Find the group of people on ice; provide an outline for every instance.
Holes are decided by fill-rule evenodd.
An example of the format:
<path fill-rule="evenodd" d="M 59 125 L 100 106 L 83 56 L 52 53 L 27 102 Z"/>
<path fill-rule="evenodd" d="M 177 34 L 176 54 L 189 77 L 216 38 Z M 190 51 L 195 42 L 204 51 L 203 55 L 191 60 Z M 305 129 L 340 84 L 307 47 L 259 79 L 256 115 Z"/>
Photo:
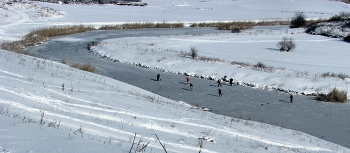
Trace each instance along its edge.
<path fill-rule="evenodd" d="M 188 77 L 186 77 L 186 85 L 189 85 L 190 87 L 191 92 L 194 88 L 193 84 L 190 82 L 190 78 Z M 222 90 L 219 88 L 218 91 L 218 97 L 222 97 Z M 218 83 L 218 87 L 223 87 L 222 86 L 220 78 L 217 82 Z M 229 81 L 231 87 L 233 85 L 233 81 L 232 77 Z"/>
<path fill-rule="evenodd" d="M 186 85 L 189 85 L 191 91 L 194 90 L 194 86 L 191 82 L 189 77 L 186 77 Z M 222 90 L 219 87 L 218 89 L 218 97 L 222 97 Z M 221 80 L 222 79 L 218 79 L 217 82 L 217 86 L 220 87 L 222 87 Z M 231 77 L 228 81 L 229 82 L 229 86 L 233 86 L 233 80 Z M 293 101 L 293 96 L 291 93 L 289 97 L 290 99 L 290 103 L 294 102 Z M 157 77 L 157 81 L 161 81 L 160 76 L 160 74 L 158 74 Z M 227 77 L 228 76 L 224 76 L 223 81 L 227 81 Z"/>

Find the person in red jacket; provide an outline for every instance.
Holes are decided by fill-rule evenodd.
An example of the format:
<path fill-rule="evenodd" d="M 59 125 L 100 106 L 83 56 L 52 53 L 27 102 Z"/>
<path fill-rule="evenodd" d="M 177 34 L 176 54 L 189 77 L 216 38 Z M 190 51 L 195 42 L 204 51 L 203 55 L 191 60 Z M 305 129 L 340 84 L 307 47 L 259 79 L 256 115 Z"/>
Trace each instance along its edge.
<path fill-rule="evenodd" d="M 190 80 L 187 76 L 186 78 L 187 86 L 190 82 Z"/>

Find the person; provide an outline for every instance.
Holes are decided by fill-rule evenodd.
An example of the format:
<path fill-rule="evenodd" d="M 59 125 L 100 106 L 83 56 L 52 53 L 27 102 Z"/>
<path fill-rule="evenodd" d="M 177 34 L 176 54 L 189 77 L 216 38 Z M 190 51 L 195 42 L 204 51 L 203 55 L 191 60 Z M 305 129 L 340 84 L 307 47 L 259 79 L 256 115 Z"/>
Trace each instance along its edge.
<path fill-rule="evenodd" d="M 290 97 L 290 103 L 294 102 L 293 101 L 293 95 L 291 93 L 289 99 Z"/>
<path fill-rule="evenodd" d="M 220 97 L 222 97 L 222 93 L 221 89 L 218 89 L 219 98 Z"/>
<path fill-rule="evenodd" d="M 218 88 L 219 86 L 222 87 L 220 78 L 217 82 L 218 84 Z"/>
<path fill-rule="evenodd" d="M 160 81 L 160 74 L 157 74 L 157 81 Z"/>
<path fill-rule="evenodd" d="M 190 80 L 187 76 L 186 78 L 187 86 L 190 82 Z"/>
<path fill-rule="evenodd" d="M 227 76 L 224 76 L 223 79 L 223 81 L 227 82 Z"/>
<path fill-rule="evenodd" d="M 194 87 L 192 83 L 190 83 L 190 90 L 193 90 Z"/>
<path fill-rule="evenodd" d="M 231 77 L 229 81 L 230 86 L 234 85 L 233 84 L 233 79 Z"/>

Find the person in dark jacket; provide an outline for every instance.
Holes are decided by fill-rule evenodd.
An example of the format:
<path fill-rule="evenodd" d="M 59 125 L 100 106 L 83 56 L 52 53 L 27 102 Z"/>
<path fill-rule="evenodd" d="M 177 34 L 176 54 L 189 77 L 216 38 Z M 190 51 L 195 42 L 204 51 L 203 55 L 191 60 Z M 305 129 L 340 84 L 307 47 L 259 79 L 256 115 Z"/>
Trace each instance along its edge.
<path fill-rule="evenodd" d="M 229 81 L 230 86 L 234 85 L 233 84 L 233 79 L 231 77 Z"/>
<path fill-rule="evenodd" d="M 219 95 L 217 96 L 222 97 L 222 93 L 221 89 L 218 89 L 218 93 Z"/>
<path fill-rule="evenodd" d="M 190 90 L 192 91 L 194 87 L 192 83 L 190 83 Z"/>
<path fill-rule="evenodd" d="M 220 78 L 217 82 L 218 84 L 218 88 L 219 86 L 222 87 Z"/>
<path fill-rule="evenodd" d="M 160 74 L 157 74 L 157 81 L 160 81 Z"/>
<path fill-rule="evenodd" d="M 290 97 L 290 103 L 294 102 L 293 101 L 293 95 L 291 93 L 289 99 Z"/>

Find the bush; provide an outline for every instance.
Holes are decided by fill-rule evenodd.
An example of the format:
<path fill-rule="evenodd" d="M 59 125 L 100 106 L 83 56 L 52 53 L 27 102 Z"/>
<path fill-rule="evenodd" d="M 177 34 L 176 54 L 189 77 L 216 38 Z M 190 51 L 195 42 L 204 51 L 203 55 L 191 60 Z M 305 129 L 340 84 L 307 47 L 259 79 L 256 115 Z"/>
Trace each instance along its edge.
<path fill-rule="evenodd" d="M 344 41 L 349 42 L 350 42 L 350 35 L 349 35 L 345 37 L 344 36 Z"/>
<path fill-rule="evenodd" d="M 306 26 L 306 19 L 305 19 L 306 17 L 304 13 L 302 12 L 296 12 L 294 17 L 292 18 L 291 23 L 291 27 L 293 28 L 297 28 Z"/>
<path fill-rule="evenodd" d="M 296 44 L 294 42 L 293 38 L 283 37 L 281 41 L 276 44 L 279 50 L 282 51 L 286 51 L 288 52 L 296 48 Z"/>
<path fill-rule="evenodd" d="M 328 102 L 339 102 L 343 103 L 347 101 L 347 93 L 348 92 L 339 90 L 336 88 L 334 88 L 331 92 L 326 95 L 322 94 L 315 97 L 316 100 Z"/>
<path fill-rule="evenodd" d="M 335 15 L 330 18 L 329 21 L 342 21 L 349 20 L 350 18 L 350 13 L 348 12 L 340 12 L 339 15 Z"/>
<path fill-rule="evenodd" d="M 190 55 L 194 60 L 198 55 L 198 51 L 195 47 L 191 47 Z"/>
<path fill-rule="evenodd" d="M 267 68 L 267 66 L 263 63 L 262 62 L 258 62 L 258 63 L 253 66 L 253 67 L 258 68 Z"/>

